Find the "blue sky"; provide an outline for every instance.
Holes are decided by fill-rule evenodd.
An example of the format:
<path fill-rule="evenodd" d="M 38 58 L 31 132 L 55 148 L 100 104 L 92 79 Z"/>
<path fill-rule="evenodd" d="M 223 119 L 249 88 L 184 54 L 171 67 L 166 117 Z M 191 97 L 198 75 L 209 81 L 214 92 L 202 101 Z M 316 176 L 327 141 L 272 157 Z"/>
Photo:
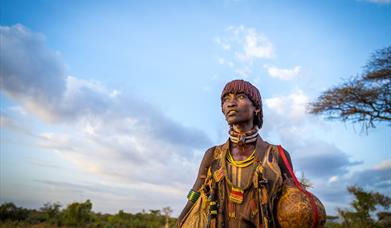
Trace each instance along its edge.
<path fill-rule="evenodd" d="M 329 214 L 335 214 L 335 207 L 347 207 L 350 200 L 345 187 L 354 184 L 390 195 L 391 185 L 391 133 L 389 125 L 379 124 L 367 134 L 360 132 L 360 125 L 326 121 L 320 116 L 313 116 L 305 113 L 305 105 L 326 89 L 339 84 L 343 79 L 360 73 L 373 51 L 391 45 L 391 1 L 257 1 L 253 0 L 221 1 L 118 1 L 110 4 L 105 1 L 3 1 L 1 3 L 1 157 L 0 202 L 12 201 L 22 206 L 38 208 L 46 202 L 58 201 L 65 205 L 73 201 L 92 199 L 95 211 L 116 212 L 121 209 L 134 212 L 171 206 L 177 216 L 186 201 L 185 197 L 195 178 L 199 163 L 205 150 L 213 145 L 223 143 L 227 138 L 227 128 L 220 106 L 220 94 L 224 84 L 233 79 L 242 78 L 251 82 L 259 88 L 263 98 L 265 126 L 260 133 L 270 143 L 282 145 L 290 152 L 296 172 L 300 176 L 303 172 L 314 184 L 312 191 L 323 201 Z"/>

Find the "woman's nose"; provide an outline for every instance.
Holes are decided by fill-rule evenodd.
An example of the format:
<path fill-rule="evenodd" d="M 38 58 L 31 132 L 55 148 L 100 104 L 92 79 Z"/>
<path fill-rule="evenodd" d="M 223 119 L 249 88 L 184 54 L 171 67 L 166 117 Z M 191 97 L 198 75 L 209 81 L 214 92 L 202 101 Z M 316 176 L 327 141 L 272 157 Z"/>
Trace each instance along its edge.
<path fill-rule="evenodd" d="M 237 102 L 235 98 L 232 98 L 234 99 L 230 99 L 227 103 L 227 106 L 230 107 L 236 106 L 237 104 Z"/>

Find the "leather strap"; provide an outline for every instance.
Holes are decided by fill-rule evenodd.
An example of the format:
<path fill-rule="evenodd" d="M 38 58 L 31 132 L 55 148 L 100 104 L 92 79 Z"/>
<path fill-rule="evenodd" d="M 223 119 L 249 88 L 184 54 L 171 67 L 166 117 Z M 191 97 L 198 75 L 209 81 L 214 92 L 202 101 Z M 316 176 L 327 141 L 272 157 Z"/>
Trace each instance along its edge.
<path fill-rule="evenodd" d="M 288 170 L 290 174 L 293 179 L 295 184 L 299 190 L 306 194 L 310 201 L 313 212 L 313 216 L 314 220 L 312 226 L 314 228 L 316 228 L 318 224 L 319 218 L 318 212 L 318 208 L 316 204 L 313 196 L 307 191 L 303 188 L 297 179 L 287 158 L 286 157 L 285 153 L 281 145 L 277 145 L 280 157 L 283 159 L 284 163 Z"/>

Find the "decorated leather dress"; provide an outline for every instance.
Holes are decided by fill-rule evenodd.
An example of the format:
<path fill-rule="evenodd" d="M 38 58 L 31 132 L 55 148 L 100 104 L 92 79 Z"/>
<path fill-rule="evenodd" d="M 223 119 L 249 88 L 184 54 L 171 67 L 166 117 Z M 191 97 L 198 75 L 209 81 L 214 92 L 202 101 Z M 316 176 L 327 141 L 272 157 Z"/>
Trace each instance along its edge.
<path fill-rule="evenodd" d="M 293 182 L 292 176 L 285 166 L 279 154 L 277 146 L 268 144 L 266 149 L 262 146 L 263 140 L 259 136 L 254 154 L 241 163 L 237 164 L 233 161 L 229 151 L 229 141 L 222 145 L 215 147 L 213 153 L 213 159 L 204 184 L 200 190 L 201 196 L 187 216 L 180 227 L 185 228 L 189 227 L 232 228 L 238 228 L 255 227 L 259 228 L 280 227 L 323 227 L 325 222 L 325 211 L 323 206 L 317 198 L 313 197 L 315 203 L 318 207 L 313 206 L 307 192 L 299 189 Z M 315 209 L 317 216 L 315 220 L 313 214 Z"/>
<path fill-rule="evenodd" d="M 219 204 L 217 216 L 215 218 L 217 227 L 275 227 L 276 222 L 274 216 L 273 208 L 279 193 L 282 188 L 283 179 L 278 165 L 277 154 L 272 145 L 269 145 L 265 152 L 260 150 L 262 140 L 258 140 L 254 155 L 254 161 L 246 167 L 237 167 L 229 161 L 229 146 L 228 142 L 215 148 L 214 157 L 211 168 L 215 185 L 215 192 L 217 189 L 217 194 L 211 197 Z"/>

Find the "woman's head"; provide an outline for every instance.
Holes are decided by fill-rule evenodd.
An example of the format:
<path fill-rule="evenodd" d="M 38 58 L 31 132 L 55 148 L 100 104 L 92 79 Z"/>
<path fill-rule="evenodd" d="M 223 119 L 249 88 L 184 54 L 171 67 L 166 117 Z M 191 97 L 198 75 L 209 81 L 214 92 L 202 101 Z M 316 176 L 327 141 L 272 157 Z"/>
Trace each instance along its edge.
<path fill-rule="evenodd" d="M 261 129 L 263 122 L 262 101 L 261 96 L 258 89 L 253 85 L 249 82 L 242 80 L 234 80 L 227 83 L 224 88 L 221 95 L 221 102 L 222 110 L 227 119 L 228 113 L 230 110 L 235 108 L 236 103 L 233 99 L 241 100 L 239 99 L 244 99 L 248 98 L 252 102 L 253 108 L 249 107 L 253 112 L 253 121 L 254 125 Z M 240 95 L 243 94 L 244 96 Z"/>

